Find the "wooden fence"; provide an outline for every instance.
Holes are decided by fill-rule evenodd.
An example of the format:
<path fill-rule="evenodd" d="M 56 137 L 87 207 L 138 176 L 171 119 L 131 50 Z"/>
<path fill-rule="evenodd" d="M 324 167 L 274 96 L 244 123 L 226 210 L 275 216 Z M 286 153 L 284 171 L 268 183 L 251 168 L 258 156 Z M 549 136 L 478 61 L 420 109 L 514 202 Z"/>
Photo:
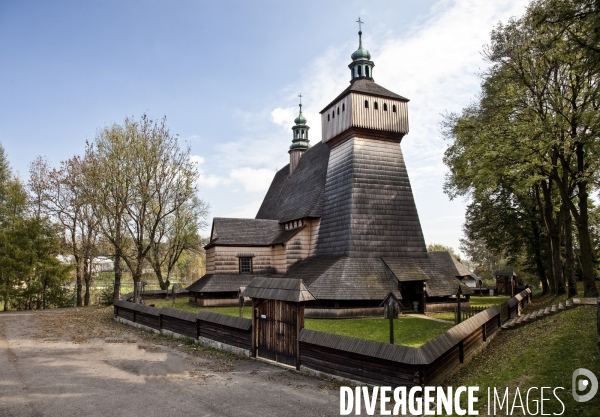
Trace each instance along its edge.
<path fill-rule="evenodd" d="M 373 385 L 410 386 L 439 384 L 458 367 L 480 351 L 499 330 L 503 322 L 515 316 L 531 300 L 531 290 L 527 289 L 511 299 L 501 307 L 493 306 L 479 312 L 422 346 L 415 348 L 372 341 L 304 329 L 300 331 L 298 338 L 300 362 L 302 367 Z M 212 341 L 248 352 L 252 351 L 252 320 L 203 311 L 197 314 L 169 308 L 160 309 L 120 300 L 114 304 L 115 317 L 139 324 L 158 331 L 168 331 L 203 341 Z"/>
<path fill-rule="evenodd" d="M 151 307 L 126 301 L 119 300 L 114 303 L 114 312 L 115 316 L 158 331 L 164 330 L 195 339 L 204 338 L 249 351 L 251 347 L 251 320 L 243 318 L 208 312 L 193 313 L 170 308 L 159 308 Z"/>
<path fill-rule="evenodd" d="M 499 308 L 494 306 L 458 325 L 420 347 L 416 348 L 371 341 L 302 329 L 299 337 L 301 366 L 346 378 L 377 385 L 407 386 L 422 385 L 433 385 L 440 382 L 459 365 L 469 359 L 480 350 L 483 346 L 499 329 L 498 324 Z"/>

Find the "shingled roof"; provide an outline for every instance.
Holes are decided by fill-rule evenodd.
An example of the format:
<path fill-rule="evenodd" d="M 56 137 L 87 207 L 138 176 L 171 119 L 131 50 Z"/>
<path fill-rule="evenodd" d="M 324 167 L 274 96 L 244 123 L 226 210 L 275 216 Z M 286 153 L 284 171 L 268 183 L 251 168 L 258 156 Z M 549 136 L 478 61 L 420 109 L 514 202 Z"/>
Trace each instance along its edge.
<path fill-rule="evenodd" d="M 382 258 L 399 282 L 416 281 L 426 281 L 427 294 L 431 297 L 437 297 L 455 295 L 457 286 L 460 285 L 463 294 L 471 294 L 474 292 L 459 281 L 453 274 L 452 270 L 449 271 L 437 264 L 432 257 L 420 258 L 396 257 L 398 258 Z"/>
<path fill-rule="evenodd" d="M 277 220 L 253 219 L 227 218 L 214 218 L 211 240 L 205 247 L 207 249 L 216 246 L 248 246 L 252 247 L 261 246 L 268 246 L 285 243 L 303 228 L 298 228 L 289 230 L 285 230 Z"/>
<path fill-rule="evenodd" d="M 256 219 L 270 219 L 282 222 L 310 217 L 316 218 L 321 216 L 323 196 L 329 157 L 329 146 L 320 142 L 304 152 L 292 176 L 289 175 L 289 164 L 277 172 L 257 214 Z"/>
<path fill-rule="evenodd" d="M 366 79 L 361 79 L 355 81 L 323 109 L 320 113 L 324 112 L 346 95 L 352 92 L 363 93 L 381 97 L 394 99 L 406 102 L 410 100 L 393 92 L 392 92 L 377 84 L 374 81 Z"/>
<path fill-rule="evenodd" d="M 397 298 L 401 297 L 397 289 L 396 280 L 381 259 L 362 258 L 351 258 L 343 256 L 313 256 L 300 262 L 285 274 L 283 278 L 301 279 L 316 299 L 343 300 L 354 300 L 358 299 L 371 300 L 383 300 L 391 291 Z"/>
<path fill-rule="evenodd" d="M 470 277 L 474 279 L 480 278 L 472 272 L 465 266 L 448 252 L 446 251 L 433 251 L 428 253 L 428 257 L 432 259 L 441 267 L 449 272 L 453 275 L 457 277 Z"/>
<path fill-rule="evenodd" d="M 186 289 L 191 292 L 229 292 L 238 291 L 240 287 L 247 286 L 255 276 L 251 274 L 206 274 L 187 288 Z"/>
<path fill-rule="evenodd" d="M 243 292 L 242 296 L 247 297 L 264 299 L 279 300 L 293 302 L 302 302 L 315 300 L 315 298 L 305 286 L 301 279 L 276 278 L 260 277 L 255 277 L 250 283 Z"/>

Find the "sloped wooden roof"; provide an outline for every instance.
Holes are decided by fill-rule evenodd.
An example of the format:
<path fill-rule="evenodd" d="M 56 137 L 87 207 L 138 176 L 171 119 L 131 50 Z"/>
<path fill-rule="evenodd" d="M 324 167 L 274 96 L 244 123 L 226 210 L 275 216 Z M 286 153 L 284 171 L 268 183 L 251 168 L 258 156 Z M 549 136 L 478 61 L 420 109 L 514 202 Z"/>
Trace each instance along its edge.
<path fill-rule="evenodd" d="M 382 300 L 392 291 L 397 298 L 402 297 L 397 289 L 397 284 L 395 279 L 381 259 L 352 258 L 341 256 L 313 256 L 302 261 L 288 271 L 284 276 L 286 278 L 301 279 L 316 299 L 343 300 L 355 300 L 359 299 L 370 300 Z"/>
<path fill-rule="evenodd" d="M 225 292 L 238 291 L 240 287 L 247 286 L 255 276 L 251 274 L 207 274 L 202 277 L 185 289 L 191 292 Z"/>
<path fill-rule="evenodd" d="M 389 258 L 382 258 L 385 263 L 390 269 L 398 281 L 402 282 L 417 281 L 426 281 L 426 287 L 427 295 L 433 297 L 447 296 L 456 294 L 456 289 L 460 284 L 463 294 L 472 294 L 473 290 L 463 284 L 453 275 L 454 271 L 453 268 L 449 271 L 442 267 L 431 258 L 413 258 L 403 257 Z"/>
<path fill-rule="evenodd" d="M 281 301 L 298 302 L 310 301 L 315 300 L 315 298 L 300 279 L 279 278 L 255 277 L 248 285 L 241 295 L 248 297 L 260 299 L 281 300 Z"/>
<path fill-rule="evenodd" d="M 257 214 L 256 219 L 270 219 L 282 222 L 310 217 L 321 217 L 322 205 L 329 155 L 329 146 L 320 142 L 304 152 L 292 176 L 289 175 L 289 164 L 277 172 L 273 180 Z"/>
<path fill-rule="evenodd" d="M 377 84 L 373 80 L 363 79 L 355 81 L 323 109 L 320 113 L 327 111 L 330 107 L 344 97 L 352 92 L 363 93 L 375 96 L 394 99 L 405 102 L 409 102 L 409 99 L 392 92 Z"/>
<path fill-rule="evenodd" d="M 214 218 L 211 240 L 205 247 L 207 249 L 216 246 L 268 246 L 285 243 L 301 230 L 301 228 L 286 230 L 281 226 L 279 221 L 267 219 L 218 218 Z"/>
<path fill-rule="evenodd" d="M 217 218 L 213 218 L 213 224 L 211 236 L 211 240 L 205 248 L 209 248 L 216 245 L 223 246 L 268 246 L 283 230 L 278 221 L 272 220 L 266 220 L 235 218 Z"/>
<path fill-rule="evenodd" d="M 422 258 L 382 258 L 383 260 L 399 282 L 422 281 L 429 281 L 431 278 L 423 268 L 423 261 L 427 262 L 427 260 Z"/>
<path fill-rule="evenodd" d="M 428 257 L 433 260 L 441 267 L 449 272 L 456 272 L 451 274 L 457 277 L 470 277 L 474 279 L 480 278 L 472 272 L 465 266 L 448 252 L 446 251 L 433 251 L 428 253 Z"/>

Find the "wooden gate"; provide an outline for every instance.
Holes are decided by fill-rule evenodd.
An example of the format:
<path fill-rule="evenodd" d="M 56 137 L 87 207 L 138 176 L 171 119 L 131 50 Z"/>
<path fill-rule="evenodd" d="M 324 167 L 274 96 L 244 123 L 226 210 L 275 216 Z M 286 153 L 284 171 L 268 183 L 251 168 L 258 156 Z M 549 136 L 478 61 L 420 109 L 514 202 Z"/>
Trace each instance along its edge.
<path fill-rule="evenodd" d="M 298 367 L 299 363 L 298 334 L 303 324 L 304 306 L 297 303 L 288 302 L 279 300 L 262 300 L 255 303 L 254 312 L 256 325 L 256 352 L 257 356 L 289 365 Z"/>

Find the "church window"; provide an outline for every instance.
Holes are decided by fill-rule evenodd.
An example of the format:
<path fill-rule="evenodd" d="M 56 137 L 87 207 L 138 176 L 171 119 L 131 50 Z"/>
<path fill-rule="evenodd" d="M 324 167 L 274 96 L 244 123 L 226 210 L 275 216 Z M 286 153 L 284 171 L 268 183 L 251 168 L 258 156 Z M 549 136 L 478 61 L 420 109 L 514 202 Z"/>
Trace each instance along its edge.
<path fill-rule="evenodd" d="M 330 115 L 328 113 L 328 121 L 330 121 Z"/>
<path fill-rule="evenodd" d="M 385 102 L 384 105 L 383 110 L 386 111 L 388 110 L 387 105 Z"/>
<path fill-rule="evenodd" d="M 359 66 L 358 69 L 358 75 L 361 76 L 362 76 L 362 67 Z"/>
<path fill-rule="evenodd" d="M 339 106 L 337 109 L 337 113 L 339 116 Z"/>
<path fill-rule="evenodd" d="M 365 108 L 367 108 L 368 110 L 369 106 L 368 100 L 365 100 Z"/>
<path fill-rule="evenodd" d="M 374 109 L 377 110 L 378 110 L 378 103 L 376 102 L 374 102 Z"/>
<path fill-rule="evenodd" d="M 250 257 L 240 257 L 239 260 L 239 273 L 252 273 L 252 258 Z"/>
<path fill-rule="evenodd" d="M 393 105 L 393 109 L 392 107 L 393 112 L 394 112 L 398 111 L 396 109 L 396 105 Z"/>
<path fill-rule="evenodd" d="M 332 113 L 332 118 L 335 118 L 335 109 Z"/>
<path fill-rule="evenodd" d="M 342 104 L 342 112 L 346 111 L 345 110 L 345 104 Z"/>

